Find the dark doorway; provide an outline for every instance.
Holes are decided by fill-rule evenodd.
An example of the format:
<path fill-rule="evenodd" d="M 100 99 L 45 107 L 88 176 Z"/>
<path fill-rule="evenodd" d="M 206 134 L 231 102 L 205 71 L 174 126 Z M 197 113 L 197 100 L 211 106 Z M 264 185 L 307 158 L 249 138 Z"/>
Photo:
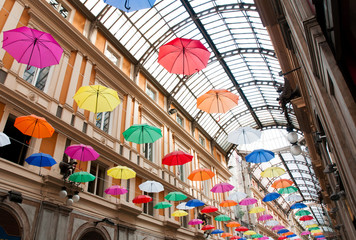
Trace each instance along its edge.
<path fill-rule="evenodd" d="M 95 231 L 91 231 L 84 234 L 84 235 L 79 238 L 79 240 L 105 240 L 105 238 L 99 233 Z"/>
<path fill-rule="evenodd" d="M 21 239 L 22 232 L 18 222 L 16 218 L 10 213 L 7 210 L 0 208 L 0 239 L 19 240 Z"/>

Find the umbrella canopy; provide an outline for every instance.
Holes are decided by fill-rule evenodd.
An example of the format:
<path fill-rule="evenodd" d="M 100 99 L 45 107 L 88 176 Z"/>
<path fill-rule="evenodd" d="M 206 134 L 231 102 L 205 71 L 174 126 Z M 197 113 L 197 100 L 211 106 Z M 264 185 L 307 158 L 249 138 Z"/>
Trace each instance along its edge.
<path fill-rule="evenodd" d="M 193 157 L 193 156 L 189 154 L 182 151 L 174 151 L 164 156 L 164 157 L 162 160 L 162 164 L 170 166 L 181 165 L 192 161 Z"/>
<path fill-rule="evenodd" d="M 168 202 L 163 202 L 165 201 L 157 203 L 154 207 L 156 209 L 163 209 L 168 208 L 172 206 L 172 204 Z"/>
<path fill-rule="evenodd" d="M 254 198 L 246 198 L 242 200 L 239 202 L 239 205 L 241 205 L 245 206 L 254 204 L 258 202 L 258 200 Z"/>
<path fill-rule="evenodd" d="M 293 203 L 295 204 L 291 205 L 290 209 L 300 209 L 305 208 L 308 206 L 303 203 Z"/>
<path fill-rule="evenodd" d="M 247 238 L 243 237 L 241 238 L 239 239 L 241 240 L 247 240 Z"/>
<path fill-rule="evenodd" d="M 181 210 L 176 210 L 178 211 L 174 211 L 172 214 L 172 216 L 177 217 L 182 217 L 187 215 L 189 214 L 185 211 Z"/>
<path fill-rule="evenodd" d="M 50 167 L 57 163 L 52 157 L 51 155 L 43 153 L 35 153 L 33 154 L 24 160 L 28 163 L 28 164 L 40 167 Z"/>
<path fill-rule="evenodd" d="M 217 234 L 224 233 L 224 231 L 220 229 L 216 229 L 214 230 L 209 234 Z"/>
<path fill-rule="evenodd" d="M 298 236 L 295 234 L 290 234 L 292 235 L 288 235 L 287 238 L 290 238 Z"/>
<path fill-rule="evenodd" d="M 221 215 L 216 216 L 214 219 L 217 221 L 228 221 L 232 219 L 229 217 L 229 216 L 221 214 Z"/>
<path fill-rule="evenodd" d="M 157 193 L 165 190 L 162 184 L 158 182 L 154 181 L 147 181 L 139 185 L 139 189 L 145 192 L 152 193 Z"/>
<path fill-rule="evenodd" d="M 207 206 L 205 207 L 201 210 L 201 213 L 210 213 L 215 212 L 219 209 L 213 206 Z"/>
<path fill-rule="evenodd" d="M 242 237 L 237 236 L 233 236 L 229 239 L 232 240 L 242 239 L 240 238 Z"/>
<path fill-rule="evenodd" d="M 116 179 L 128 179 L 136 177 L 136 172 L 130 168 L 129 168 L 125 166 L 117 166 L 112 168 L 107 171 L 107 175 L 112 177 Z"/>
<path fill-rule="evenodd" d="M 307 221 L 313 219 L 315 219 L 311 216 L 303 216 L 298 219 L 301 221 Z"/>
<path fill-rule="evenodd" d="M 240 232 L 244 232 L 250 230 L 246 227 L 242 226 L 238 227 L 234 230 Z"/>
<path fill-rule="evenodd" d="M 243 199 L 247 197 L 247 194 L 242 192 L 234 192 L 230 194 L 227 198 L 227 200 L 232 200 L 236 202 L 240 202 Z"/>
<path fill-rule="evenodd" d="M 232 221 L 228 223 L 225 225 L 228 227 L 240 227 L 241 225 L 241 224 L 235 221 Z"/>
<path fill-rule="evenodd" d="M 112 186 L 108 188 L 104 191 L 106 194 L 115 195 L 121 195 L 127 193 L 128 191 L 127 189 L 123 187 L 118 185 L 113 185 L 115 186 Z"/>
<path fill-rule="evenodd" d="M 273 216 L 269 214 L 264 214 L 266 215 L 261 215 L 258 219 L 258 221 L 264 221 L 269 220 L 273 218 Z"/>
<path fill-rule="evenodd" d="M 264 236 L 260 234 L 255 234 L 251 236 L 253 239 L 256 238 L 261 238 Z"/>
<path fill-rule="evenodd" d="M 290 195 L 285 198 L 287 202 L 288 201 L 302 201 L 303 199 L 301 195 L 297 194 L 292 194 Z"/>
<path fill-rule="evenodd" d="M 242 127 L 229 133 L 228 136 L 228 142 L 238 145 L 245 144 L 249 144 L 256 141 L 260 139 L 261 135 L 261 133 L 260 131 L 247 126 L 248 127 Z"/>
<path fill-rule="evenodd" d="M 176 74 L 191 75 L 203 69 L 207 66 L 208 61 L 210 57 L 210 53 L 206 47 L 198 40 L 187 39 L 183 38 L 177 38 L 169 42 L 159 48 L 158 63 L 161 64 L 168 72 Z"/>
<path fill-rule="evenodd" d="M 104 0 L 104 2 L 123 11 L 128 12 L 136 11 L 139 10 L 153 7 L 154 4 L 156 0 L 113 0 Z"/>
<path fill-rule="evenodd" d="M 29 28 L 25 26 L 22 27 L 3 32 L 3 48 L 13 57 L 20 63 L 22 63 L 39 68 L 42 68 L 58 64 L 62 56 L 63 50 L 54 38 L 48 33 Z"/>
<path fill-rule="evenodd" d="M 25 116 L 17 117 L 15 121 L 14 126 L 24 134 L 32 137 L 39 138 L 47 138 L 52 136 L 55 130 L 54 129 L 46 120 L 45 118 L 39 117 L 35 115 L 27 115 L 29 116 Z"/>
<path fill-rule="evenodd" d="M 74 159 L 82 161 L 91 161 L 95 160 L 100 156 L 91 146 L 87 145 L 80 144 L 78 145 L 72 145 L 67 147 L 65 151 L 65 154 Z"/>
<path fill-rule="evenodd" d="M 258 239 L 260 240 L 269 240 L 269 237 L 264 236 L 260 238 Z"/>
<path fill-rule="evenodd" d="M 228 183 L 218 183 L 220 184 L 216 184 L 210 191 L 214 193 L 222 193 L 230 191 L 234 188 L 234 186 Z"/>
<path fill-rule="evenodd" d="M 283 168 L 277 167 L 270 167 L 268 168 L 261 173 L 261 176 L 264 177 L 268 177 L 272 178 L 273 177 L 277 177 L 282 175 L 286 172 L 285 171 Z"/>
<path fill-rule="evenodd" d="M 290 186 L 293 185 L 293 181 L 292 181 L 288 179 L 281 179 L 277 180 L 274 182 L 273 183 L 271 186 L 274 188 L 278 189 L 279 188 L 285 188 Z"/>
<path fill-rule="evenodd" d="M 264 212 L 266 209 L 262 207 L 254 207 L 250 209 L 249 213 L 257 213 Z"/>
<path fill-rule="evenodd" d="M 231 237 L 233 235 L 230 233 L 224 233 L 220 236 L 223 238 L 227 237 Z"/>
<path fill-rule="evenodd" d="M 140 195 L 136 197 L 132 200 L 133 203 L 138 204 L 147 203 L 152 201 L 152 197 L 151 197 L 147 195 Z"/>
<path fill-rule="evenodd" d="M 278 231 L 277 234 L 280 234 L 287 233 L 290 231 L 286 229 L 282 229 Z"/>
<path fill-rule="evenodd" d="M 312 230 L 311 233 L 315 236 L 319 235 L 323 235 L 322 231 L 320 230 Z"/>
<path fill-rule="evenodd" d="M 239 97 L 236 95 L 224 89 L 214 90 L 210 90 L 201 96 L 197 98 L 197 108 L 204 111 L 208 113 L 225 113 L 235 106 L 237 106 Z"/>
<path fill-rule="evenodd" d="M 2 132 L 0 132 L 0 147 L 1 147 L 11 144 L 9 137 L 4 133 Z"/>
<path fill-rule="evenodd" d="M 254 231 L 250 230 L 246 231 L 245 230 L 244 235 L 253 235 L 258 234 Z"/>
<path fill-rule="evenodd" d="M 73 174 L 69 176 L 68 180 L 73 182 L 77 182 L 81 183 L 88 182 L 95 180 L 96 177 L 93 175 L 87 172 L 81 171 L 79 172 L 73 173 Z"/>
<path fill-rule="evenodd" d="M 238 205 L 238 203 L 232 200 L 226 200 L 222 202 L 219 204 L 219 206 L 224 207 L 229 207 Z"/>
<path fill-rule="evenodd" d="M 316 224 L 312 224 L 304 226 L 309 229 L 310 228 L 318 227 L 318 225 Z"/>
<path fill-rule="evenodd" d="M 181 201 L 186 199 L 187 197 L 187 196 L 180 192 L 171 192 L 165 196 L 165 199 L 171 201 Z"/>
<path fill-rule="evenodd" d="M 131 126 L 126 130 L 123 133 L 124 138 L 128 141 L 133 142 L 138 144 L 147 143 L 152 143 L 162 137 L 161 129 L 157 128 L 158 127 L 151 126 L 145 123 L 146 124 L 135 124 Z"/>
<path fill-rule="evenodd" d="M 189 200 L 186 204 L 186 206 L 191 207 L 197 207 L 204 206 L 205 204 L 205 203 L 197 199 L 191 199 L 193 200 Z"/>
<path fill-rule="evenodd" d="M 212 225 L 206 225 L 202 227 L 201 230 L 206 231 L 206 230 L 210 230 L 216 228 Z"/>
<path fill-rule="evenodd" d="M 308 228 L 309 231 L 316 230 L 320 230 L 320 228 L 318 227 L 311 227 L 313 228 Z"/>
<path fill-rule="evenodd" d="M 193 219 L 189 221 L 188 224 L 189 225 L 196 225 L 201 224 L 204 222 L 200 219 Z"/>
<path fill-rule="evenodd" d="M 272 231 L 275 231 L 285 228 L 285 227 L 281 225 L 275 225 L 272 229 Z M 265 224 L 268 226 L 272 226 L 273 225 L 269 225 Z M 276 221 L 272 220 L 275 222 L 277 222 L 277 224 L 279 223 Z M 269 222 L 271 222 L 270 220 Z"/>
<path fill-rule="evenodd" d="M 278 240 L 282 240 L 288 238 L 284 236 L 282 236 L 278 238 Z"/>
<path fill-rule="evenodd" d="M 96 113 L 112 111 L 120 104 L 120 100 L 116 91 L 101 85 L 91 85 L 85 86 L 80 87 L 73 97 L 76 102 L 80 108 Z"/>
<path fill-rule="evenodd" d="M 291 187 L 282 188 L 278 190 L 278 193 L 281 194 L 288 194 L 293 193 L 298 191 L 299 190 L 295 187 L 293 186 L 289 186 Z"/>
<path fill-rule="evenodd" d="M 274 200 L 280 197 L 281 195 L 278 193 L 272 192 L 274 193 L 270 193 L 265 196 L 262 201 L 265 202 L 273 201 Z"/>
<path fill-rule="evenodd" d="M 202 181 L 210 179 L 215 176 L 215 172 L 214 174 L 210 169 L 206 169 L 207 168 L 203 169 L 197 169 L 191 172 L 191 173 L 188 177 L 189 180 L 194 181 Z"/>
<path fill-rule="evenodd" d="M 247 162 L 256 163 L 268 162 L 269 161 L 275 157 L 275 154 L 271 151 L 266 150 L 262 149 L 258 149 L 256 150 L 255 150 L 246 156 L 245 158 Z"/>
<path fill-rule="evenodd" d="M 177 209 L 182 210 L 189 210 L 194 208 L 195 207 L 186 206 L 186 203 L 188 202 L 182 202 L 176 206 Z"/>
<path fill-rule="evenodd" d="M 306 235 L 308 235 L 312 232 L 307 231 L 303 231 L 301 234 L 301 236 Z"/>

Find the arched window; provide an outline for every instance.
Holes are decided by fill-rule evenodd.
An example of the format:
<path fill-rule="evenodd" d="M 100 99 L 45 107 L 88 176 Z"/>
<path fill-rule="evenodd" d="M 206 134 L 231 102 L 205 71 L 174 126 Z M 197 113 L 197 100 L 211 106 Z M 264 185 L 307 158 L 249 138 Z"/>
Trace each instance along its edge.
<path fill-rule="evenodd" d="M 80 240 L 106 240 L 99 232 L 95 231 L 90 231 L 88 232 L 87 232 L 78 239 Z"/>
<path fill-rule="evenodd" d="M 0 208 L 0 239 L 3 239 L 20 240 L 22 235 L 22 230 L 17 220 L 11 213 L 6 210 L 2 208 Z"/>

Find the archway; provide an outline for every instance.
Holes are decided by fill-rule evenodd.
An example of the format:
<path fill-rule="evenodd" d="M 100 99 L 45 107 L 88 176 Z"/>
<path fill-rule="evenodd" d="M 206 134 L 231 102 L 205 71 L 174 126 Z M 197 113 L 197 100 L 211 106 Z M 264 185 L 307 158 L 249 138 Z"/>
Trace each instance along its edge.
<path fill-rule="evenodd" d="M 21 239 L 22 235 L 22 229 L 16 217 L 8 211 L 0 207 L 0 217 L 1 215 L 0 222 L 0 239 L 19 240 Z"/>
<path fill-rule="evenodd" d="M 92 231 L 87 232 L 80 237 L 79 240 L 106 240 L 100 233 L 94 230 L 90 230 Z"/>

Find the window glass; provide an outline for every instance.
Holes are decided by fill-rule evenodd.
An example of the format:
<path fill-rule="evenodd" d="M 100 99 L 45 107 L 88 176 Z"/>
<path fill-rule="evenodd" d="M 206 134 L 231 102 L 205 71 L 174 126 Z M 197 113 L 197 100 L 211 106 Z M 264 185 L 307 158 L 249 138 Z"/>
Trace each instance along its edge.
<path fill-rule="evenodd" d="M 185 166 L 186 165 L 178 165 L 178 173 L 180 180 L 185 182 L 186 181 Z"/>
<path fill-rule="evenodd" d="M 143 212 L 149 215 L 153 216 L 153 200 L 151 201 L 143 204 Z M 148 195 L 149 196 L 153 199 L 154 199 L 154 193 L 148 193 L 144 192 L 144 195 Z"/>
<path fill-rule="evenodd" d="M 184 120 L 182 116 L 181 118 L 181 116 L 177 114 L 177 118 L 176 119 L 179 125 L 184 126 Z"/>
<path fill-rule="evenodd" d="M 91 162 L 90 173 L 96 177 L 95 180 L 88 183 L 88 192 L 92 193 L 99 196 L 103 196 L 104 191 L 104 187 L 105 175 L 106 169 L 102 166 L 99 164 L 95 162 Z"/>
<path fill-rule="evenodd" d="M 153 143 L 145 143 L 144 146 L 144 152 L 145 158 L 151 161 L 152 163 L 153 161 Z"/>
<path fill-rule="evenodd" d="M 67 18 L 69 13 L 66 7 L 63 6 L 59 1 L 55 0 L 49 0 L 49 4 L 54 8 L 65 18 Z"/>
<path fill-rule="evenodd" d="M 102 113 L 97 113 L 96 122 L 96 126 L 100 129 L 107 133 L 109 133 L 110 122 L 111 112 L 104 112 Z"/>
<path fill-rule="evenodd" d="M 111 61 L 116 65 L 118 66 L 120 62 L 119 63 L 120 57 L 109 47 L 107 47 L 104 53 L 106 57 L 108 57 L 110 61 Z"/>
<path fill-rule="evenodd" d="M 205 147 L 205 140 L 203 136 L 199 135 L 199 143 L 203 146 Z"/>
<path fill-rule="evenodd" d="M 188 215 L 186 216 L 180 217 L 180 222 L 182 227 L 187 228 L 188 228 Z"/>
<path fill-rule="evenodd" d="M 147 85 L 146 92 L 150 98 L 154 100 L 155 102 L 156 100 L 156 92 L 149 86 L 148 87 Z"/>
<path fill-rule="evenodd" d="M 43 91 L 46 85 L 46 81 L 47 82 L 50 70 L 50 67 L 43 68 L 41 69 L 31 66 L 29 67 L 31 68 L 26 68 L 26 69 L 23 76 L 24 80 L 25 80 L 33 85 L 37 88 Z"/>

